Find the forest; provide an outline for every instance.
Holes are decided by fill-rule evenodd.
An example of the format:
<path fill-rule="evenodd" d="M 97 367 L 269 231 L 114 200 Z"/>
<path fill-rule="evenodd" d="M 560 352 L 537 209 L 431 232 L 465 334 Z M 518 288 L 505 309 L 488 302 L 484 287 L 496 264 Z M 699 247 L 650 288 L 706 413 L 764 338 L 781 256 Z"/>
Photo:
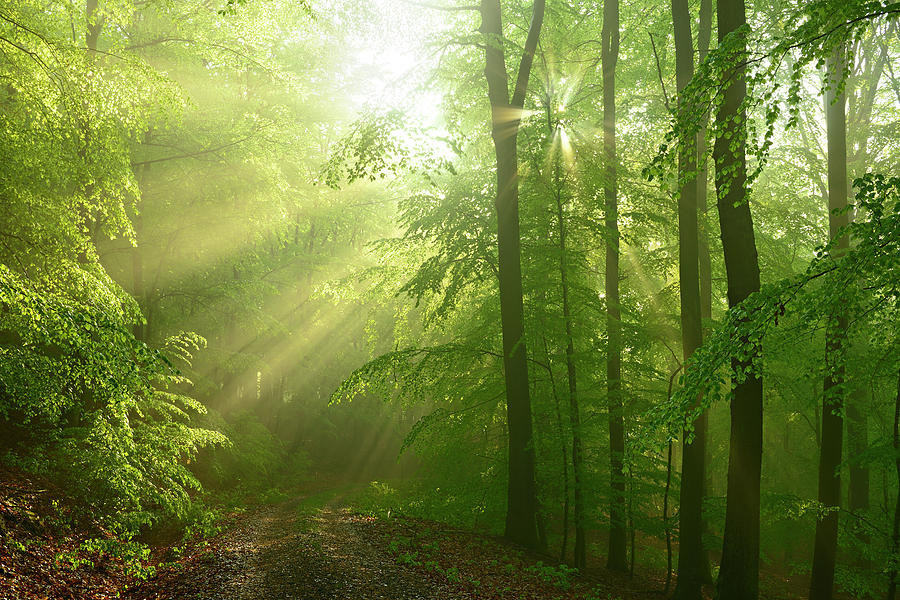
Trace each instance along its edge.
<path fill-rule="evenodd" d="M 897 599 L 900 567 L 900 1 L 861 0 L 3 0 L 0 14 L 0 599 L 615 600 Z"/>

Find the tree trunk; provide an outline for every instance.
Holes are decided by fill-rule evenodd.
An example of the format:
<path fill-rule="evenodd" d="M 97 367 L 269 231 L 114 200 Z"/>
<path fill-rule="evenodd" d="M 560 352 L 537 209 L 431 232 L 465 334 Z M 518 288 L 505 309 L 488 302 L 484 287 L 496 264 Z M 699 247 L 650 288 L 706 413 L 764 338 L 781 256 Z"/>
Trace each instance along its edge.
<path fill-rule="evenodd" d="M 825 359 L 825 374 L 823 386 L 822 429 L 818 475 L 818 500 L 829 511 L 817 523 L 816 528 L 809 600 L 830 600 L 833 595 L 834 574 L 837 546 L 838 524 L 838 508 L 840 504 L 840 467 L 843 443 L 842 395 L 845 376 L 843 355 L 848 324 L 847 312 L 841 305 L 834 314 L 828 315 L 829 323 L 826 330 Z M 826 82 L 825 103 L 827 137 L 830 239 L 834 239 L 849 219 L 848 212 L 836 216 L 832 211 L 847 207 L 847 163 L 845 110 L 846 98 L 844 92 L 837 96 L 838 88 L 844 69 L 844 53 L 839 48 L 826 62 Z M 842 254 L 849 246 L 846 235 L 838 243 L 836 252 Z"/>
<path fill-rule="evenodd" d="M 698 189 L 696 172 L 697 164 L 697 135 L 679 140 L 678 174 L 679 182 L 678 213 L 679 231 L 679 279 L 683 358 L 686 365 L 692 354 L 702 343 L 702 329 L 699 281 L 699 251 L 697 201 Z M 674 598 L 685 600 L 702 600 L 701 588 L 704 581 L 702 535 L 703 531 L 702 508 L 705 466 L 706 430 L 695 425 L 693 439 L 685 431 L 682 437 L 683 450 L 681 486 L 680 490 L 678 575 Z M 679 112 L 690 109 L 680 95 L 693 76 L 693 51 L 690 14 L 687 0 L 671 0 L 676 56 L 676 76 Z"/>
<path fill-rule="evenodd" d="M 730 408 L 731 424 L 726 513 L 722 557 L 716 595 L 719 600 L 757 600 L 758 594 L 761 454 L 762 450 L 762 379 L 750 372 L 752 358 L 732 360 L 732 378 L 737 379 L 743 374 L 744 379 L 733 382 L 734 390 Z M 747 93 L 743 64 L 746 52 L 743 43 L 732 59 L 733 69 L 723 74 L 724 99 L 715 117 L 724 131 L 716 140 L 713 153 L 720 225 L 726 271 L 729 306 L 734 307 L 760 288 L 760 275 L 751 214 L 746 191 L 746 115 L 741 105 Z M 720 0 L 717 11 L 718 39 L 721 44 L 729 34 L 746 24 L 744 0 Z"/>
<path fill-rule="evenodd" d="M 135 237 L 135 246 L 131 248 L 132 268 L 132 294 L 140 309 L 144 319 L 135 323 L 132 329 L 135 338 L 146 343 L 149 326 L 148 317 L 149 316 L 144 269 L 144 254 L 142 245 L 145 241 L 144 237 L 143 216 L 140 211 L 142 208 L 143 200 L 148 194 L 149 180 L 148 175 L 149 165 L 143 164 L 138 167 L 135 173 L 138 185 L 141 202 L 138 206 L 133 221 L 133 226 Z M 151 133 L 149 129 L 145 134 L 143 143 L 148 144 L 151 140 Z"/>
<path fill-rule="evenodd" d="M 140 245 L 143 239 L 143 216 L 139 214 L 133 218 L 133 227 L 135 234 L 136 245 L 130 249 L 132 261 L 132 294 L 140 309 L 142 314 L 146 315 L 146 295 L 145 289 L 144 274 L 143 247 Z M 143 317 L 145 318 L 134 323 L 132 330 L 134 337 L 140 341 L 147 342 L 147 337 L 146 316 Z M 143 192 L 144 187 L 140 186 Z"/>
<path fill-rule="evenodd" d="M 618 226 L 616 133 L 615 72 L 619 49 L 619 9 L 618 0 L 608 0 L 604 3 L 603 14 L 601 64 L 603 88 L 603 133 L 605 221 L 608 236 L 605 263 L 605 293 L 607 305 L 608 348 L 607 357 L 607 386 L 609 421 L 610 453 L 610 529 L 607 567 L 612 570 L 627 572 L 625 480 L 624 475 L 624 422 L 621 371 L 621 318 L 619 292 L 619 233 Z"/>
<path fill-rule="evenodd" d="M 670 438 L 667 445 L 666 476 L 666 483 L 664 488 L 663 505 L 663 512 L 662 517 L 666 543 L 666 555 L 667 559 L 666 576 L 664 595 L 668 595 L 671 583 L 672 573 L 672 554 L 671 531 L 668 512 L 670 491 L 671 487 L 671 479 L 673 468 L 673 454 L 674 444 Z M 676 377 L 683 367 L 683 363 L 675 369 L 671 374 L 669 378 L 667 396 L 667 400 L 671 402 L 673 385 Z"/>
<path fill-rule="evenodd" d="M 496 208 L 498 223 L 498 263 L 505 380 L 506 386 L 509 455 L 508 460 L 508 501 L 505 534 L 510 540 L 531 548 L 538 547 L 532 423 L 524 331 L 518 204 L 517 136 L 532 62 L 544 14 L 544 0 L 535 0 L 532 19 L 519 67 L 513 99 L 509 99 L 499 0 L 482 0 L 480 8 L 482 19 L 481 31 L 485 38 L 486 76 L 491 107 L 491 128 L 495 149 L 497 168 Z"/>
<path fill-rule="evenodd" d="M 898 371 L 898 377 L 893 430 L 893 448 L 896 456 L 895 465 L 898 482 L 900 485 L 900 371 Z M 895 505 L 892 532 L 892 553 L 895 557 L 900 551 L 900 486 L 898 486 L 898 492 Z M 886 596 L 887 600 L 895 600 L 896 596 L 897 582 L 897 563 L 892 560 L 889 574 L 889 584 L 888 591 Z"/>
<path fill-rule="evenodd" d="M 866 398 L 865 390 L 858 386 L 851 394 L 846 405 L 847 417 L 848 451 L 851 456 L 860 456 L 868 447 L 868 416 L 865 398 Z M 868 465 L 854 463 L 849 466 L 849 510 L 855 513 L 866 512 L 870 507 L 870 477 Z M 860 537 L 865 542 L 869 541 L 867 537 Z"/>
<path fill-rule="evenodd" d="M 566 345 L 566 359 L 570 424 L 572 431 L 572 453 L 575 536 L 574 557 L 573 566 L 583 571 L 586 566 L 586 548 L 584 518 L 584 506 L 582 489 L 583 483 L 583 446 L 581 438 L 581 423 L 577 392 L 576 372 L 574 358 L 574 342 L 569 294 L 566 234 L 566 227 L 563 209 L 561 170 L 560 164 L 562 148 L 554 148 L 554 181 L 557 224 L 559 236 L 558 248 L 560 253 L 559 262 L 563 316 L 565 325 Z M 552 122 L 547 122 L 553 136 Z"/>
<path fill-rule="evenodd" d="M 558 436 L 559 435 L 562 464 L 564 504 L 563 508 L 562 539 L 560 549 L 560 561 L 565 562 L 566 558 L 569 530 L 569 514 L 570 510 L 569 489 L 569 478 L 568 467 L 569 463 L 561 414 L 559 397 L 557 393 L 555 380 L 550 359 L 549 347 L 545 336 L 542 335 L 543 346 L 548 367 L 548 371 L 554 403 L 557 422 Z"/>
<path fill-rule="evenodd" d="M 701 216 L 698 231 L 700 306 L 701 319 L 708 320 L 712 318 L 711 259 L 709 244 L 709 233 L 703 223 L 706 219 L 708 208 L 707 198 L 708 180 L 708 165 L 704 159 L 707 149 L 707 125 L 709 116 L 708 112 L 704 116 L 702 125 L 699 131 L 697 140 L 698 154 L 701 160 L 698 171 L 697 188 L 698 210 Z M 711 21 L 712 13 L 711 0 L 701 0 L 698 34 L 698 43 L 699 59 L 702 63 L 708 53 L 711 34 Z"/>
<path fill-rule="evenodd" d="M 705 157 L 707 150 L 707 126 L 709 119 L 708 110 L 704 115 L 698 134 L 698 155 L 700 159 L 697 181 L 697 193 L 699 218 L 698 231 L 699 281 L 701 323 L 710 321 L 712 317 L 712 272 L 707 221 L 708 166 Z M 701 0 L 699 12 L 698 39 L 698 59 L 701 64 L 708 54 L 712 29 L 712 0 Z M 712 491 L 712 468 L 711 444 L 708 438 L 708 412 L 704 412 L 695 422 L 696 430 L 704 432 L 705 442 L 705 469 L 702 494 L 705 498 Z M 714 583 L 710 566 L 709 554 L 704 547 L 701 552 L 701 572 L 704 583 Z M 708 532 L 708 523 L 703 521 L 703 531 Z"/>
<path fill-rule="evenodd" d="M 85 35 L 85 46 L 90 53 L 96 52 L 98 48 L 98 43 L 100 32 L 102 31 L 104 18 L 98 14 L 98 0 L 86 0 L 85 9 L 86 24 Z"/>
<path fill-rule="evenodd" d="M 89 259 L 89 247 L 96 247 L 96 221 L 88 204 L 93 200 L 96 184 L 90 175 L 91 167 L 90 162 L 91 158 L 92 132 L 89 117 L 82 116 L 78 118 L 79 126 L 82 136 L 81 145 L 78 151 L 78 155 L 88 172 L 88 180 L 84 183 L 82 191 L 86 203 L 78 208 L 78 214 L 79 224 L 85 236 L 84 246 L 78 249 L 76 259 L 79 264 L 86 265 Z M 85 0 L 85 22 L 84 39 L 86 54 L 89 61 L 93 61 L 97 55 L 99 37 L 103 27 L 103 17 L 98 14 L 98 0 Z M 92 82 L 96 74 L 88 73 L 88 83 Z M 84 91 L 85 98 L 92 93 L 92 87 L 90 91 Z M 75 42 L 75 30 L 73 24 L 73 42 Z M 85 115 L 91 114 L 85 107 Z"/>
<path fill-rule="evenodd" d="M 865 173 L 869 167 L 868 144 L 871 126 L 871 116 L 879 83 L 884 74 L 888 59 L 887 46 L 881 45 L 877 60 L 868 55 L 867 69 L 857 77 L 848 73 L 849 83 L 854 82 L 854 88 L 861 90 L 858 100 L 848 107 L 847 115 L 848 157 L 848 198 L 852 198 L 852 179 Z M 846 409 L 847 419 L 848 453 L 852 456 L 860 456 L 868 447 L 868 406 L 866 400 L 866 392 L 861 381 L 855 381 L 847 401 Z M 851 512 L 858 513 L 867 511 L 870 506 L 870 471 L 868 466 L 856 463 L 849 466 L 849 495 L 848 504 Z M 869 544 L 869 535 L 862 529 L 857 535 L 862 544 Z M 873 44 L 862 44 L 863 51 L 875 49 Z M 848 102 L 853 100 L 854 94 L 848 94 Z"/>
<path fill-rule="evenodd" d="M 666 548 L 666 556 L 667 562 L 664 595 L 668 595 L 671 584 L 672 574 L 672 554 L 671 533 L 668 521 L 668 507 L 671 484 L 673 443 L 670 439 L 667 446 L 666 477 L 663 500 L 663 525 L 665 534 Z"/>

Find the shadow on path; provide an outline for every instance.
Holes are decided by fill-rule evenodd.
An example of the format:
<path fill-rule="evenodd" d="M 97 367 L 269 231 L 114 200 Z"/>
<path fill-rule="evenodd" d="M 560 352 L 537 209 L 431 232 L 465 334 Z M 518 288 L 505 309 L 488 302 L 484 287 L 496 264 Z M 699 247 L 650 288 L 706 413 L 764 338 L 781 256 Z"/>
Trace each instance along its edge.
<path fill-rule="evenodd" d="M 195 561 L 180 572 L 162 574 L 153 580 L 124 594 L 126 600 L 382 600 L 450 600 L 457 594 L 437 582 L 424 580 L 412 570 L 396 563 L 392 557 L 368 542 L 362 532 L 365 521 L 340 506 L 338 498 L 315 510 L 305 509 L 302 499 L 298 498 L 275 506 L 261 508 L 243 516 L 237 525 L 221 537 L 211 553 Z"/>

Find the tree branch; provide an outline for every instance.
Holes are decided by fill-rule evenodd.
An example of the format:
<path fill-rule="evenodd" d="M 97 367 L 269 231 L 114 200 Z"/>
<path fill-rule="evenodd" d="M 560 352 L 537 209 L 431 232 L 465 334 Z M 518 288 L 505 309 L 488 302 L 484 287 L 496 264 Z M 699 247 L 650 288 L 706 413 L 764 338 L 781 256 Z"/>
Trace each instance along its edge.
<path fill-rule="evenodd" d="M 160 158 L 136 162 L 132 162 L 130 166 L 135 167 L 187 158 L 194 158 L 203 155 L 217 152 L 233 146 L 238 145 L 253 138 L 260 131 L 257 131 L 252 134 L 241 139 L 215 147 L 202 150 L 195 152 Z"/>
<path fill-rule="evenodd" d="M 544 16 L 545 6 L 545 0 L 535 0 L 533 7 L 532 17 L 521 59 L 516 80 L 515 88 L 511 103 L 512 107 L 520 109 L 523 107 L 532 64 Z"/>

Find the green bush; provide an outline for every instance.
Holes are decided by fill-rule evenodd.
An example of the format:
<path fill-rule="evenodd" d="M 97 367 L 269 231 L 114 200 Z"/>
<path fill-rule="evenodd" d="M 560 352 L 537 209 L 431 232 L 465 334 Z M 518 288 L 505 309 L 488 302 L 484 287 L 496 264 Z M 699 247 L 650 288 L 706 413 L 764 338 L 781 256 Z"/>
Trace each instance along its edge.
<path fill-rule="evenodd" d="M 165 516 L 184 516 L 191 502 L 188 492 L 200 484 L 187 466 L 202 446 L 228 444 L 222 433 L 196 427 L 191 418 L 206 411 L 201 403 L 180 392 L 189 385 L 163 353 L 150 348 L 131 334 L 130 326 L 139 317 L 131 300 L 100 270 L 95 273 L 75 265 L 60 265 L 52 285 L 25 279 L 0 263 L 0 440 L 6 444 L 5 461 L 51 477 L 64 485 L 65 489 L 119 532 L 132 532 Z M 169 352 L 185 360 L 204 341 L 196 336 L 184 335 L 170 341 Z"/>

